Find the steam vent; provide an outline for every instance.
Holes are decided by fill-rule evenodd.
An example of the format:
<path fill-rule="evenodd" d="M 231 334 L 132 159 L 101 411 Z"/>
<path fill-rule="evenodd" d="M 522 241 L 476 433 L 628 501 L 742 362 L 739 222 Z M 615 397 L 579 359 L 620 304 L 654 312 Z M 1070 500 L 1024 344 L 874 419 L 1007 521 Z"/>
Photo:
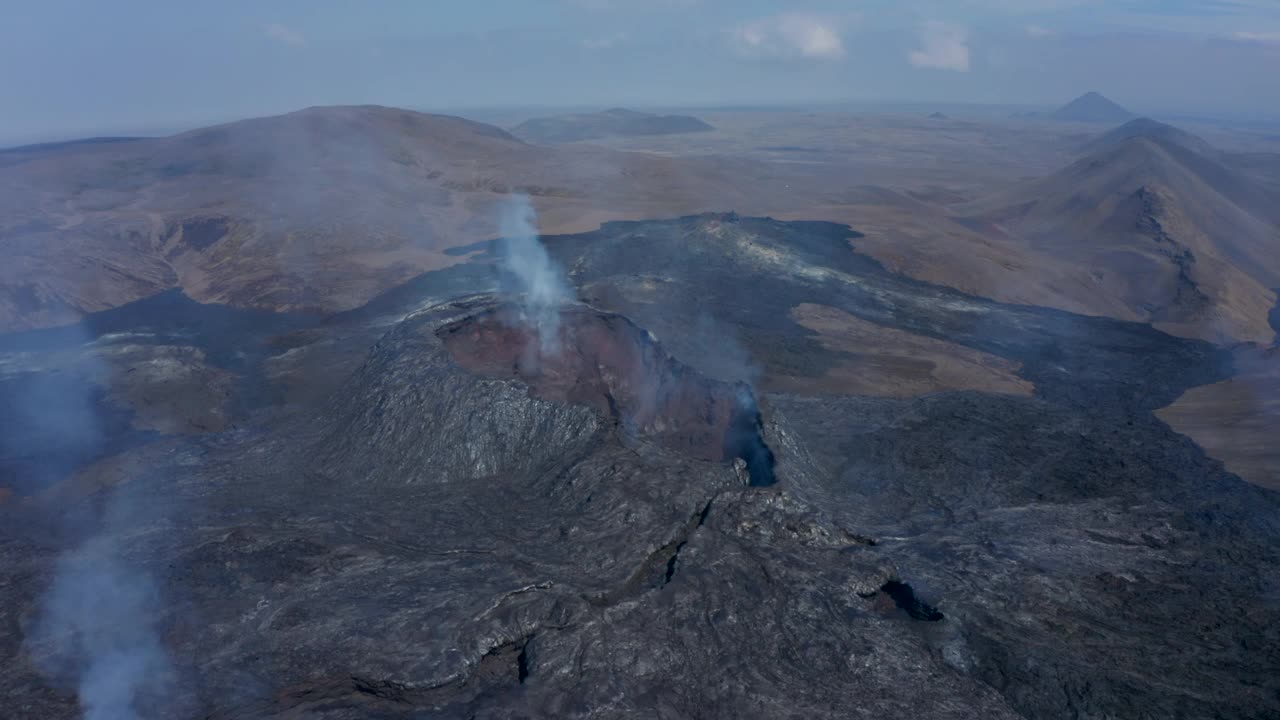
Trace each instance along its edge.
<path fill-rule="evenodd" d="M 710 379 L 670 357 L 652 336 L 623 316 L 601 312 L 585 306 L 565 307 L 561 312 L 559 344 L 555 352 L 541 353 L 536 332 L 520 322 L 517 311 L 509 306 L 496 307 L 445 325 L 437 332 L 456 362 L 471 372 L 494 378 L 515 378 L 528 385 L 530 394 L 541 399 L 587 406 L 613 419 L 626 436 L 645 438 L 699 460 L 732 462 L 739 458 L 745 463 L 751 486 L 774 485 L 774 457 L 762 438 L 760 413 L 752 390 L 743 383 L 731 384 Z"/>

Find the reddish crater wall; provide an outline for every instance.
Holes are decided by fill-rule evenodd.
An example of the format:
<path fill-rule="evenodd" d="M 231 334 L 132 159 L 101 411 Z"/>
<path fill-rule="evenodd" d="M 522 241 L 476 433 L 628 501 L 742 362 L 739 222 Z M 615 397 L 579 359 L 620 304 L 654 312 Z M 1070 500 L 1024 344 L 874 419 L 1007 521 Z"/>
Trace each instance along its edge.
<path fill-rule="evenodd" d="M 517 378 L 528 385 L 530 394 L 543 399 L 587 405 L 615 418 L 627 432 L 648 437 L 678 451 L 700 459 L 722 461 L 739 456 L 734 439 L 746 422 L 758 428 L 758 415 L 749 388 L 708 379 L 668 356 L 648 333 L 621 316 L 581 307 L 568 307 L 562 310 L 559 351 L 542 356 L 537 338 L 528 328 L 518 325 L 514 311 L 506 307 L 488 311 L 455 322 L 437 331 L 456 363 L 472 372 L 496 378 Z"/>

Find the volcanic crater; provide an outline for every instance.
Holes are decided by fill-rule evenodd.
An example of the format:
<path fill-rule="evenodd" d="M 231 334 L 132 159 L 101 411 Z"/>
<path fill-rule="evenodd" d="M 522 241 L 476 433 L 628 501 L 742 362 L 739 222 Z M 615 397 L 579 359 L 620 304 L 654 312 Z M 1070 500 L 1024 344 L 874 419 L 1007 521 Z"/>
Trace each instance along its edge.
<path fill-rule="evenodd" d="M 528 386 L 531 397 L 586 406 L 614 420 L 625 435 L 649 439 L 691 457 L 708 461 L 743 462 L 751 485 L 764 486 L 775 484 L 775 457 L 763 439 L 760 409 L 748 384 L 717 381 L 687 367 L 666 353 L 653 335 L 621 315 L 599 311 L 587 306 L 566 306 L 561 309 L 558 336 L 551 350 L 544 350 L 536 330 L 523 321 L 518 308 L 502 304 L 442 326 L 437 333 L 457 364 L 475 374 L 502 379 L 516 379 Z"/>

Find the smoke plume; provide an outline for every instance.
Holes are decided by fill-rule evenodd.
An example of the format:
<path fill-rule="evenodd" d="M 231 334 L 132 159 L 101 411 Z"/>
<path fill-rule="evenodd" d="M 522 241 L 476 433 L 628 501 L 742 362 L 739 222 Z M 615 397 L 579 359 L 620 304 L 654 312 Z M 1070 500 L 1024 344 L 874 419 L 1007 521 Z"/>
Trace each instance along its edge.
<path fill-rule="evenodd" d="M 58 516 L 59 534 L 68 544 L 53 568 L 53 574 L 24 637 L 24 646 L 39 670 L 59 685 L 75 689 L 86 720 L 133 720 L 143 715 L 138 708 L 142 695 L 162 694 L 172 673 L 170 660 L 162 647 L 156 621 L 162 609 L 156 584 L 145 570 L 126 559 L 122 536 L 141 525 L 141 514 L 153 512 L 159 501 L 153 496 L 142 498 L 122 484 L 91 502 L 74 505 Z M 35 494 L 63 478 L 77 465 L 102 452 L 106 436 L 101 407 L 95 401 L 95 381 L 112 382 L 112 371 L 102 362 L 82 325 L 68 330 L 77 333 L 83 353 L 73 368 L 47 369 L 19 378 L 0 378 L 0 415 L 7 431 L 0 443 L 0 458 L 26 455 L 24 491 Z"/>
<path fill-rule="evenodd" d="M 540 241 L 536 227 L 536 213 L 525 195 L 511 195 L 502 207 L 499 228 L 502 236 L 500 265 L 503 272 L 503 291 L 513 299 L 519 310 L 521 322 L 537 334 L 542 355 L 550 355 L 559 352 L 560 306 L 572 297 L 562 271 L 553 261 Z"/>
<path fill-rule="evenodd" d="M 169 682 L 170 664 L 153 621 L 160 604 L 151 579 L 121 560 L 118 544 L 100 536 L 65 554 L 58 563 L 55 578 L 46 595 L 39 623 L 28 642 L 36 644 L 45 673 L 75 683 L 85 720 L 133 720 L 141 716 L 136 703 L 145 688 L 155 690 Z"/>

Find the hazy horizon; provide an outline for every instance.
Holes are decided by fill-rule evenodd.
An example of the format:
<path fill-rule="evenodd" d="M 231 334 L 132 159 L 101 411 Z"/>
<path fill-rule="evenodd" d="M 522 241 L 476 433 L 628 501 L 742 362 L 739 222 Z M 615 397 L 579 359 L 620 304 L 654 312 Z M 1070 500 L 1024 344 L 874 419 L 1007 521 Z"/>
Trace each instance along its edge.
<path fill-rule="evenodd" d="M 0 30 L 0 95 L 8 112 L 0 124 L 0 145 L 106 134 L 170 131 L 318 105 L 380 104 L 432 111 L 615 106 L 682 107 L 938 103 L 1054 106 L 1094 89 L 1137 112 L 1280 118 L 1280 100 L 1272 79 L 1280 68 L 1280 4 L 1258 0 L 1134 0 L 1106 3 L 1091 0 L 854 2 L 771 0 L 492 0 L 486 3 L 382 3 L 367 9 L 331 2 L 280 2 L 267 8 L 241 2 L 189 8 L 142 0 L 100 6 L 64 1 L 17 4 Z"/>

